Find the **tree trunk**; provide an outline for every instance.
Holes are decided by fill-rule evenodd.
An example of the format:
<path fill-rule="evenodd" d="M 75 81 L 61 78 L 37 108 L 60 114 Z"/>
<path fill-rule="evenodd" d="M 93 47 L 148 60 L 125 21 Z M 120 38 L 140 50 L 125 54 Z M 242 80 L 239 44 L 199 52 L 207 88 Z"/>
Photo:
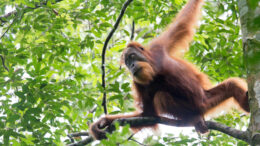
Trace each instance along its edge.
<path fill-rule="evenodd" d="M 260 1 L 258 0 L 238 0 L 238 5 L 240 17 L 242 33 L 243 37 L 243 44 L 244 58 L 247 69 L 248 79 L 247 77 L 248 84 L 250 110 L 251 114 L 250 122 L 248 130 L 250 135 L 252 145 L 256 145 L 260 144 Z"/>

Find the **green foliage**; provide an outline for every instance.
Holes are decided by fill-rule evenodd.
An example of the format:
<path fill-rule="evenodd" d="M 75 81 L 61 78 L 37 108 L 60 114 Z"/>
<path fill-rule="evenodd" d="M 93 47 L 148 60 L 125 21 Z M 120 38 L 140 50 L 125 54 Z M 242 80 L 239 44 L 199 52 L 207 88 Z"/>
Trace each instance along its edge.
<path fill-rule="evenodd" d="M 98 118 L 104 113 L 101 105 L 103 89 L 101 85 L 101 54 L 104 41 L 116 20 L 124 0 L 93 0 L 89 1 L 81 0 L 69 0 L 59 2 L 52 0 L 47 2 L 38 0 L 0 0 L 0 15 L 4 15 L 6 11 L 12 8 L 17 11 L 16 15 L 12 15 L 0 21 L 1 25 L 0 32 L 5 35 L 0 39 L 0 54 L 4 59 L 5 63 L 0 65 L 0 145 L 62 145 L 70 143 L 66 135 L 75 132 L 88 130 L 88 125 Z M 145 44 L 162 31 L 186 2 L 179 0 L 135 0 L 128 8 L 118 29 L 110 42 L 106 57 L 106 76 L 108 99 L 108 110 L 110 114 L 123 113 L 133 111 L 133 102 L 130 89 L 130 75 L 124 69 L 119 70 L 120 53 L 130 39 L 132 19 L 136 24 L 135 40 Z M 209 75 L 215 81 L 220 81 L 231 76 L 245 76 L 242 60 L 242 43 L 239 29 L 237 7 L 233 1 L 225 0 L 217 1 L 206 2 L 202 24 L 198 30 L 189 52 L 186 57 L 197 65 L 201 70 Z M 237 144 L 241 142 L 219 133 L 213 132 L 211 142 L 205 139 L 191 138 L 182 134 L 176 139 L 171 139 L 172 135 L 161 137 L 152 136 L 142 140 L 147 145 L 181 145 L 192 144 L 197 145 L 201 144 L 223 145 L 227 143 Z M 109 140 L 102 140 L 99 145 L 139 145 L 135 142 L 127 139 L 130 135 L 129 126 L 117 130 L 109 136 Z M 237 127 L 244 127 L 243 122 L 236 115 L 221 117 L 218 121 Z M 237 117 L 234 121 L 233 117 Z"/>
<path fill-rule="evenodd" d="M 130 127 L 129 125 L 125 126 L 122 128 L 120 128 L 118 122 L 116 125 L 116 130 L 111 134 L 107 134 L 108 140 L 102 140 L 100 144 L 98 145 L 113 146 L 119 145 L 130 146 L 138 146 L 138 144 L 132 141 L 128 140 L 128 139 L 131 135 L 130 130 L 129 132 Z"/>
<path fill-rule="evenodd" d="M 243 62 L 242 39 L 239 26 L 239 19 L 237 7 L 237 2 L 226 0 L 221 1 L 206 2 L 204 11 L 203 20 L 199 28 L 189 52 L 188 58 L 200 66 L 201 70 L 209 75 L 211 79 L 218 82 L 223 80 L 229 77 L 245 77 L 246 74 Z"/>

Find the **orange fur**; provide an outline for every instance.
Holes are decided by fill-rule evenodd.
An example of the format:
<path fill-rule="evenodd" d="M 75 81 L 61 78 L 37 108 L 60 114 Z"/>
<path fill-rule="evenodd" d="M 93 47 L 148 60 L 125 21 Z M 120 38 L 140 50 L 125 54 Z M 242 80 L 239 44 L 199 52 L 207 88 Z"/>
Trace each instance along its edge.
<path fill-rule="evenodd" d="M 149 64 L 145 62 L 138 62 L 139 65 L 142 66 L 142 70 L 135 76 L 133 78 L 135 81 L 141 84 L 147 84 L 153 80 L 153 78 L 154 74 L 155 74 L 153 69 L 150 64 Z"/>
<path fill-rule="evenodd" d="M 238 110 L 242 112 L 248 113 L 250 111 L 247 111 L 240 107 L 244 107 L 248 105 L 244 105 L 240 106 L 238 101 L 232 96 L 231 97 L 219 103 L 218 105 L 211 108 L 205 113 L 205 117 L 208 118 L 210 118 L 218 116 L 220 114 L 222 114 L 230 110 L 230 109 L 234 109 Z M 224 84 L 228 84 L 232 83 L 233 84 L 239 88 L 239 90 L 246 92 L 248 90 L 247 87 L 246 81 L 242 79 L 238 78 L 230 78 L 221 83 Z M 234 87 L 228 87 L 232 89 L 227 89 L 229 90 L 233 90 Z M 247 100 L 246 103 L 248 104 Z M 244 102 L 243 104 L 245 104 Z"/>
<path fill-rule="evenodd" d="M 212 87 L 212 85 L 207 75 L 199 71 L 196 67 L 196 66 L 189 62 L 184 60 L 177 57 L 172 56 L 172 58 L 178 61 L 182 64 L 186 66 L 188 66 L 186 67 L 190 69 L 190 70 L 196 77 L 200 83 L 200 84 L 203 88 L 204 89 L 208 89 Z"/>
<path fill-rule="evenodd" d="M 101 129 L 111 124 L 113 120 L 120 118 L 126 118 L 142 116 L 159 116 L 166 119 L 171 125 L 178 126 L 194 126 L 197 132 L 206 133 L 208 130 L 204 120 L 204 116 L 217 111 L 217 109 L 223 110 L 227 104 L 236 103 L 246 112 L 250 111 L 248 102 L 247 89 L 244 81 L 238 78 L 230 78 L 216 86 L 212 87 L 207 75 L 201 72 L 192 64 L 184 60 L 177 57 L 179 48 L 186 49 L 190 42 L 194 33 L 194 28 L 200 15 L 200 9 L 202 4 L 202 0 L 189 0 L 189 1 L 177 16 L 177 17 L 167 30 L 149 44 L 148 48 L 144 48 L 141 44 L 134 42 L 129 43 L 127 47 L 123 52 L 121 59 L 121 63 L 125 63 L 133 76 L 133 84 L 132 88 L 136 105 L 136 112 L 129 115 L 108 115 L 91 125 L 90 130 L 93 136 L 98 139 L 105 138 L 105 132 Z M 131 127 L 139 129 L 144 127 Z M 163 117 L 165 115 L 171 118 Z"/>
<path fill-rule="evenodd" d="M 169 54 L 174 55 L 184 54 L 184 52 L 179 52 L 187 49 L 189 45 L 189 44 L 192 40 L 195 30 L 194 28 L 196 27 L 198 19 L 200 18 L 200 10 L 202 6 L 203 2 L 203 0 L 190 0 L 190 2 L 182 9 L 174 20 L 172 24 L 168 26 L 168 29 L 162 33 L 159 37 L 155 39 L 150 43 L 149 47 L 152 48 L 155 46 L 160 45 L 165 46 L 165 48 L 168 52 Z"/>

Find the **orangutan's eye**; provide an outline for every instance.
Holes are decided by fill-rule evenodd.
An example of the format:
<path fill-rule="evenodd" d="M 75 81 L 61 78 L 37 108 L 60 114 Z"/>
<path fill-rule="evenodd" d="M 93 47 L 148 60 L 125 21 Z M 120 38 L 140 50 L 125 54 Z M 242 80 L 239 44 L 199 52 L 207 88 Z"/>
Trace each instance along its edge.
<path fill-rule="evenodd" d="M 135 56 L 135 54 L 131 54 L 130 57 L 132 60 Z"/>

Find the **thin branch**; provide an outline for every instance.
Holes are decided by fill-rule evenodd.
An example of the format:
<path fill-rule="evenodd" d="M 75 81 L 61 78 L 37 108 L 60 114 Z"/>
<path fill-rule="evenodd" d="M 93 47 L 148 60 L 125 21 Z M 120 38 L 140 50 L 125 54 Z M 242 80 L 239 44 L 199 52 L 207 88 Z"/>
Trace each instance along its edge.
<path fill-rule="evenodd" d="M 52 9 L 52 10 L 56 16 L 59 16 L 59 12 L 54 9 Z"/>
<path fill-rule="evenodd" d="M 7 66 L 5 64 L 5 59 L 3 55 L 0 55 L 0 56 L 2 63 L 2 64 L 5 69 L 5 70 L 9 72 L 9 70 Z"/>
<path fill-rule="evenodd" d="M 147 145 L 143 144 L 140 142 L 134 139 L 133 140 L 133 136 L 137 133 L 134 133 L 132 134 L 128 137 L 126 141 L 130 141 L 131 140 L 137 143 L 142 146 L 146 146 Z"/>
<path fill-rule="evenodd" d="M 106 93 L 105 86 L 106 88 L 105 77 L 105 57 L 107 46 L 109 42 L 109 41 L 113 35 L 119 24 L 124 14 L 126 9 L 128 6 L 133 0 L 128 0 L 124 3 L 118 18 L 117 19 L 113 27 L 105 41 L 102 51 L 102 63 L 101 67 L 102 71 L 102 86 L 104 90 L 103 95 L 103 100 L 102 105 L 104 108 L 104 113 L 107 114 L 106 99 Z"/>
<path fill-rule="evenodd" d="M 87 136 L 89 136 L 89 133 L 87 132 L 79 132 L 75 133 L 72 133 L 67 135 L 72 143 L 74 143 L 74 141 L 75 141 L 73 137 Z"/>
<path fill-rule="evenodd" d="M 129 140 L 136 134 L 134 133 L 130 135 L 127 140 Z"/>
<path fill-rule="evenodd" d="M 131 35 L 130 40 L 133 41 L 134 37 L 135 27 L 135 23 L 133 19 L 132 26 Z"/>
<path fill-rule="evenodd" d="M 8 27 L 5 32 L 1 35 L 0 40 L 2 39 L 9 30 L 14 23 L 16 21 L 17 17 L 15 17 L 12 22 Z"/>
<path fill-rule="evenodd" d="M 88 112 L 90 113 L 94 113 L 96 110 L 97 109 L 97 105 L 96 105 Z"/>
<path fill-rule="evenodd" d="M 67 145 L 70 146 L 80 146 L 88 144 L 94 141 L 94 139 L 91 135 L 90 137 L 84 139 L 75 143 Z"/>
<path fill-rule="evenodd" d="M 131 138 L 130 140 L 131 140 L 137 143 L 142 146 L 148 146 L 144 144 L 143 144 L 140 142 L 136 140 Z"/>
<path fill-rule="evenodd" d="M 121 141 L 118 145 L 122 144 L 127 141 L 131 140 L 132 138 L 136 133 L 134 133 L 130 135 L 127 139 L 122 142 Z"/>
<path fill-rule="evenodd" d="M 85 136 L 89 136 L 89 133 L 87 132 L 78 132 L 74 133 L 68 134 L 69 136 L 74 137 Z"/>
<path fill-rule="evenodd" d="M 124 126 L 124 125 L 128 124 L 135 127 L 147 125 L 162 124 L 172 126 L 182 127 L 187 126 L 192 126 L 185 123 L 177 123 L 176 120 L 163 117 L 132 117 L 134 118 L 129 118 L 119 119 L 115 120 L 110 127 L 114 127 L 115 123 L 118 122 L 120 126 Z M 229 135 L 233 137 L 244 141 L 250 144 L 250 139 L 249 135 L 247 131 L 241 131 L 227 126 L 216 122 L 210 121 L 206 121 L 206 123 L 209 129 L 216 130 L 224 133 Z M 78 142 L 79 143 L 76 143 L 72 146 L 79 146 L 75 144 L 82 144 L 84 141 L 84 144 L 87 144 L 93 141 L 94 140 L 92 136 L 89 136 L 88 138 Z M 108 128 L 110 131 L 106 129 L 105 131 L 112 132 L 111 130 L 114 130 L 116 128 Z"/>

